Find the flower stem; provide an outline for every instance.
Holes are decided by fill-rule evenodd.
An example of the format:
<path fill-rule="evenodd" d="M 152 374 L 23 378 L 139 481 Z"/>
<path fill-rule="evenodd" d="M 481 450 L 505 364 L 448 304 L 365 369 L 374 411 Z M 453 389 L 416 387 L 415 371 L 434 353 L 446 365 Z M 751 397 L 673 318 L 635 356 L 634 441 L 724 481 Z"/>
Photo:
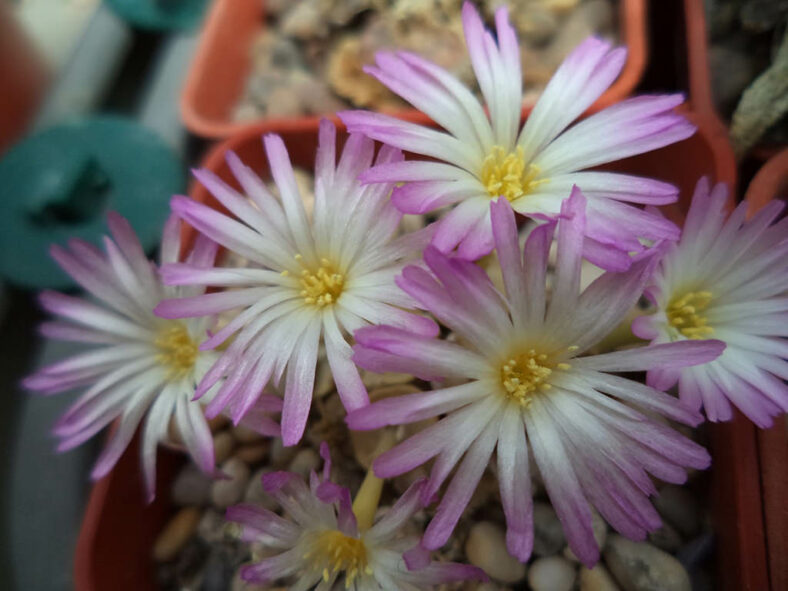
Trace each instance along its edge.
<path fill-rule="evenodd" d="M 370 467 L 355 497 L 352 507 L 353 512 L 356 517 L 359 530 L 362 531 L 369 529 L 373 524 L 374 516 L 380 500 L 384 480 L 374 475 L 373 471 Z"/>

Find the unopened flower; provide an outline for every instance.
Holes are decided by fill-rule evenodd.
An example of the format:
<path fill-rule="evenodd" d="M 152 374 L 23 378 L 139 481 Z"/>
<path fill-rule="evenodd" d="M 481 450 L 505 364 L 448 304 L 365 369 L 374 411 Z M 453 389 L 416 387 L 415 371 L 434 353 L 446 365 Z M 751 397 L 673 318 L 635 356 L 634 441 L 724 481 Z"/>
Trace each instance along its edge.
<path fill-rule="evenodd" d="M 71 240 L 68 248 L 52 246 L 51 255 L 70 276 L 94 297 L 95 301 L 54 292 L 43 292 L 39 299 L 46 310 L 63 319 L 44 323 L 40 331 L 49 338 L 96 345 L 91 349 L 46 367 L 24 380 L 24 386 L 47 395 L 82 387 L 89 387 L 57 423 L 53 431 L 59 440 L 58 451 L 64 451 L 81 444 L 119 417 L 119 424 L 91 472 L 96 480 L 108 473 L 120 457 L 144 418 L 141 447 L 145 486 L 150 500 L 154 494 L 157 443 L 168 440 L 168 428 L 173 417 L 183 443 L 197 465 L 208 474 L 214 470 L 214 454 L 211 434 L 199 403 L 192 402 L 196 384 L 218 358 L 217 353 L 200 351 L 199 345 L 205 337 L 209 319 L 197 318 L 186 321 L 164 320 L 153 315 L 153 309 L 162 298 L 196 293 L 201 290 L 166 287 L 161 283 L 156 266 L 148 261 L 136 236 L 127 221 L 116 213 L 109 213 L 108 223 L 112 236 L 104 239 L 105 253 L 82 240 Z M 172 215 L 166 224 L 161 247 L 161 263 L 176 262 L 180 253 L 179 220 Z M 205 239 L 198 239 L 187 260 L 190 265 L 201 267 L 212 265 L 217 245 Z M 278 427 L 272 420 L 261 415 L 255 426 L 272 435 L 278 434 Z M 276 411 L 276 398 L 266 397 L 264 405 Z"/>
<path fill-rule="evenodd" d="M 162 269 L 168 284 L 218 286 L 235 289 L 160 303 L 156 313 L 167 318 L 201 316 L 238 308 L 243 310 L 201 347 L 214 348 L 235 333 L 234 339 L 198 387 L 198 397 L 224 376 L 228 377 L 206 410 L 210 417 L 229 405 L 233 420 L 239 420 L 258 396 L 261 384 L 285 378 L 282 435 L 286 446 L 301 440 L 311 404 L 319 345 L 323 344 L 338 391 L 346 410 L 367 405 L 369 397 L 351 358 L 352 352 L 345 333 L 369 324 L 387 323 L 434 336 L 438 327 L 430 320 L 404 311 L 413 302 L 394 285 L 394 278 L 429 239 L 429 230 L 395 238 L 401 214 L 389 201 L 391 183 L 362 187 L 356 178 L 373 163 L 374 141 L 355 133 L 349 137 L 338 164 L 335 155 L 335 129 L 329 121 L 321 122 L 315 174 L 315 206 L 311 221 L 305 211 L 285 146 L 279 136 L 267 135 L 264 142 L 272 174 L 281 196 L 281 201 L 271 195 L 261 180 L 230 151 L 226 161 L 251 202 L 207 170 L 194 173 L 234 217 L 183 197 L 174 197 L 172 206 L 187 222 L 229 250 L 249 260 L 253 267 L 204 269 L 188 264 L 171 264 Z M 384 146 L 377 156 L 378 165 L 402 160 L 401 151 Z"/>
<path fill-rule="evenodd" d="M 785 339 L 788 335 L 788 218 L 773 224 L 784 207 L 782 202 L 772 201 L 746 222 L 747 203 L 740 204 L 726 221 L 725 207 L 727 192 L 725 185 L 719 184 L 711 191 L 706 178 L 699 180 L 686 220 L 680 242 L 671 246 L 662 260 L 646 293 L 656 306 L 656 314 L 637 318 L 632 329 L 639 336 L 657 343 L 690 341 L 711 338 L 726 342 L 726 349 L 720 357 L 705 364 L 683 368 L 655 368 L 648 372 L 647 382 L 658 389 L 668 389 L 678 382 L 680 398 L 692 409 L 703 409 L 710 421 L 725 421 L 732 418 L 731 403 L 760 427 L 770 427 L 773 417 L 788 411 L 788 343 Z"/>
<path fill-rule="evenodd" d="M 330 460 L 325 442 L 320 448 L 325 462 L 321 478 L 312 471 L 308 486 L 300 476 L 287 472 L 276 472 L 263 475 L 263 488 L 280 503 L 290 520 L 254 504 L 243 504 L 228 508 L 227 519 L 241 524 L 241 539 L 258 544 L 275 553 L 257 563 L 241 567 L 242 580 L 257 583 L 269 583 L 275 580 L 289 578 L 294 581 L 288 588 L 294 590 L 328 590 L 344 580 L 344 588 L 359 591 L 391 591 L 432 589 L 435 585 L 462 580 L 487 580 L 479 568 L 453 563 L 428 563 L 410 571 L 402 555 L 416 544 L 419 539 L 403 534 L 402 528 L 420 507 L 419 494 L 425 482 L 421 481 L 411 486 L 386 513 L 374 520 L 383 482 L 369 473 L 352 504 L 349 490 L 330 481 Z"/>
<path fill-rule="evenodd" d="M 376 113 L 355 110 L 338 114 L 351 132 L 361 132 L 390 145 L 435 159 L 439 162 L 413 161 L 381 164 L 362 174 L 363 182 L 406 182 L 395 189 L 391 200 L 405 213 L 423 213 L 454 204 L 454 208 L 440 221 L 432 242 L 440 251 L 447 252 L 458 246 L 459 257 L 475 259 L 491 251 L 493 244 L 488 203 L 503 196 L 517 212 L 539 220 L 555 219 L 574 184 L 580 187 L 588 199 L 585 254 L 594 264 L 623 271 L 631 262 L 625 253 L 644 250 L 638 239 L 677 239 L 678 229 L 666 220 L 629 204 L 668 204 L 677 198 L 677 189 L 672 185 L 645 178 L 587 169 L 686 139 L 696 128 L 671 110 L 683 101 L 682 95 L 644 96 L 625 100 L 566 129 L 612 84 L 625 64 L 626 51 L 594 37 L 585 41 L 566 58 L 547 86 L 521 130 L 519 125 L 522 106 L 522 82 L 518 44 L 504 6 L 496 12 L 497 43 L 485 28 L 475 8 L 467 1 L 462 12 L 466 41 L 475 74 L 489 111 L 489 120 L 476 98 L 453 76 L 436 65 L 408 52 L 377 53 L 377 65 L 365 70 L 441 125 L 446 133 Z"/>
<path fill-rule="evenodd" d="M 626 273 L 605 273 L 580 294 L 580 270 L 585 221 L 585 199 L 576 188 L 562 206 L 557 236 L 557 266 L 549 299 L 545 289 L 548 253 L 556 223 L 542 224 L 531 233 L 520 255 L 513 209 L 505 199 L 491 204 L 493 229 L 506 295 L 499 294 L 483 270 L 472 262 L 448 257 L 430 246 L 424 252 L 429 271 L 410 265 L 397 283 L 457 336 L 456 342 L 426 338 L 395 327 L 372 327 L 356 331 L 356 363 L 369 370 L 409 372 L 423 379 L 469 380 L 456 386 L 379 401 L 348 415 L 349 428 L 365 430 L 443 416 L 439 421 L 379 456 L 373 465 L 376 475 L 386 478 L 406 472 L 434 458 L 429 482 L 422 492 L 422 501 L 427 503 L 452 472 L 451 481 L 422 540 L 427 549 L 437 549 L 447 541 L 496 449 L 500 491 L 507 524 L 507 546 L 511 554 L 524 562 L 530 556 L 533 543 L 532 499 L 529 476 L 529 446 L 574 553 L 589 567 L 600 555 L 592 531 L 591 504 L 614 528 L 632 539 L 642 539 L 661 523 L 647 496 L 657 492 L 648 473 L 668 482 L 684 482 L 685 467 L 706 468 L 710 458 L 702 447 L 640 412 L 636 407 L 688 424 L 698 424 L 702 416 L 666 394 L 615 373 L 702 363 L 720 354 L 723 344 L 715 341 L 688 341 L 596 355 L 582 354 L 616 327 L 638 298 L 657 258 L 650 252 L 637 258 Z"/>

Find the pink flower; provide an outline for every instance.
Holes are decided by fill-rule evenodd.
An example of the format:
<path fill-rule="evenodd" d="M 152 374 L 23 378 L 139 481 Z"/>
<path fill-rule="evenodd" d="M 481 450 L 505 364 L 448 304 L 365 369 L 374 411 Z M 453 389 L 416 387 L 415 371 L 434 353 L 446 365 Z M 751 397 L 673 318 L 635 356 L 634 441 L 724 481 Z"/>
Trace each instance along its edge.
<path fill-rule="evenodd" d="M 315 205 L 312 220 L 306 214 L 285 146 L 279 136 L 265 136 L 264 142 L 272 174 L 282 199 L 272 197 L 261 180 L 230 151 L 226 160 L 249 200 L 207 170 L 194 173 L 231 214 L 225 214 L 181 196 L 173 198 L 172 207 L 183 219 L 212 239 L 251 262 L 250 268 L 201 268 L 188 264 L 169 264 L 163 270 L 165 281 L 172 285 L 211 285 L 235 289 L 161 302 L 155 313 L 166 318 L 202 316 L 233 309 L 242 310 L 232 321 L 201 346 L 205 349 L 215 348 L 235 333 L 235 338 L 196 389 L 199 397 L 224 376 L 228 377 L 206 410 L 211 417 L 227 406 L 234 421 L 240 420 L 251 406 L 268 380 L 277 384 L 285 377 L 282 435 L 285 445 L 293 445 L 301 439 L 310 409 L 319 347 L 322 343 L 339 393 L 346 410 L 367 405 L 368 395 L 352 359 L 352 350 L 344 334 L 370 324 L 387 323 L 430 335 L 438 333 L 433 321 L 404 311 L 414 303 L 395 286 L 394 279 L 407 261 L 414 259 L 429 239 L 429 229 L 398 238 L 394 237 L 402 215 L 389 203 L 390 184 L 361 187 L 356 177 L 373 163 L 374 141 L 357 134 L 349 136 L 338 164 L 335 155 L 335 129 L 328 120 L 321 123 L 315 174 Z M 399 150 L 383 147 L 376 158 L 377 165 L 402 160 Z"/>
<path fill-rule="evenodd" d="M 196 465 L 209 474 L 214 471 L 214 453 L 211 435 L 200 404 L 191 401 L 196 385 L 219 356 L 215 353 L 197 348 L 206 335 L 209 319 L 202 317 L 184 321 L 162 320 L 152 313 L 160 298 L 201 293 L 200 289 L 167 287 L 161 283 L 156 266 L 148 261 L 136 236 L 127 221 L 116 213 L 109 213 L 108 222 L 113 239 L 104 237 L 105 252 L 81 240 L 71 239 L 68 249 L 52 246 L 52 256 L 68 274 L 94 297 L 96 301 L 53 292 L 43 292 L 40 297 L 44 309 L 63 319 L 44 323 L 40 331 L 49 338 L 96 345 L 91 349 L 46 367 L 24 380 L 24 387 L 48 395 L 79 387 L 89 387 L 58 422 L 53 431 L 59 440 L 58 451 L 68 450 L 86 441 L 119 417 L 119 424 L 92 471 L 93 479 L 101 478 L 112 469 L 142 422 L 142 461 L 146 491 L 150 501 L 154 495 L 157 444 L 168 439 L 168 426 L 173 418 L 183 441 Z M 166 224 L 161 247 L 161 263 L 176 262 L 180 252 L 180 221 L 172 215 Z M 256 427 L 265 434 L 278 435 L 278 425 L 262 413 L 281 409 L 281 400 L 266 395 L 256 410 Z M 197 268 L 211 265 L 216 252 L 216 245 L 205 238 L 198 240 L 186 263 Z"/>
<path fill-rule="evenodd" d="M 677 200 L 677 189 L 672 185 L 645 178 L 586 169 L 665 146 L 691 136 L 696 128 L 672 110 L 683 101 L 682 95 L 644 96 L 625 100 L 566 129 L 612 84 L 625 64 L 626 51 L 594 37 L 585 41 L 566 58 L 544 91 L 521 130 L 522 81 L 518 43 L 503 6 L 496 12 L 497 42 L 485 28 L 475 8 L 467 1 L 463 8 L 464 31 L 471 61 L 489 112 L 489 118 L 470 91 L 445 70 L 409 52 L 377 53 L 377 66 L 365 70 L 441 125 L 445 132 L 401 121 L 386 115 L 361 111 L 349 111 L 338 114 L 351 132 L 361 132 L 384 143 L 438 160 L 379 164 L 360 175 L 364 183 L 406 182 L 395 189 L 391 200 L 404 213 L 422 213 L 453 205 L 453 209 L 441 220 L 431 243 L 444 253 L 458 247 L 459 257 L 475 259 L 492 251 L 493 243 L 488 203 L 504 196 L 518 213 L 540 220 L 554 220 L 573 185 L 579 185 L 588 199 L 588 219 L 585 229 L 585 254 L 592 262 L 610 269 L 625 270 L 631 262 L 625 253 L 644 250 L 638 239 L 678 239 L 678 229 L 668 221 L 629 204 L 666 204 Z"/>
<path fill-rule="evenodd" d="M 420 506 L 418 499 L 424 481 L 413 484 L 387 512 L 373 522 L 382 484 L 378 479 L 368 476 L 351 506 L 349 490 L 330 481 L 330 461 L 327 444 L 323 443 L 320 451 L 325 461 L 322 478 L 312 471 L 308 486 L 300 476 L 287 472 L 268 473 L 263 476 L 263 488 L 281 504 L 289 520 L 257 505 L 245 504 L 230 507 L 226 518 L 242 525 L 242 539 L 258 544 L 269 550 L 268 557 L 254 564 L 242 567 L 241 576 L 244 581 L 263 584 L 286 578 L 295 580 L 289 589 L 300 590 L 313 589 L 328 590 L 344 578 L 344 589 L 367 591 L 410 589 L 414 591 L 431 589 L 440 584 L 465 580 L 488 580 L 481 569 L 461 564 L 430 562 L 429 557 L 411 571 L 402 554 L 418 541 L 400 531 Z"/>
<path fill-rule="evenodd" d="M 719 183 L 710 193 L 708 178 L 698 182 L 680 242 L 669 247 L 646 292 L 656 307 L 654 315 L 638 318 L 632 326 L 635 334 L 654 343 L 683 342 L 712 337 L 726 343 L 726 349 L 720 357 L 705 364 L 683 368 L 655 368 L 648 372 L 647 383 L 665 390 L 678 382 L 680 399 L 689 407 L 698 410 L 702 408 L 710 421 L 725 421 L 732 418 L 731 403 L 760 427 L 771 426 L 773 417 L 788 411 L 788 343 L 785 339 L 788 335 L 788 218 L 773 224 L 785 205 L 777 200 L 770 203 L 746 222 L 747 203 L 741 203 L 726 221 L 725 208 L 727 188 Z"/>
<path fill-rule="evenodd" d="M 575 188 L 560 210 L 557 238 L 557 267 L 549 298 L 545 288 L 548 254 L 556 221 L 536 227 L 520 253 L 513 211 L 507 199 L 492 203 L 492 229 L 505 287 L 505 295 L 498 292 L 483 270 L 472 262 L 450 258 L 429 246 L 424 253 L 429 271 L 415 266 L 406 267 L 397 284 L 457 335 L 456 342 L 433 339 L 393 327 L 374 327 L 357 330 L 356 363 L 369 370 L 409 372 L 424 379 L 450 378 L 468 381 L 460 385 L 380 401 L 348 414 L 349 427 L 364 430 L 442 416 L 441 420 L 376 458 L 374 472 L 383 479 L 404 473 L 434 458 L 430 479 L 421 496 L 426 504 L 458 466 L 423 538 L 424 548 L 435 549 L 447 542 L 496 448 L 499 484 L 507 525 L 507 547 L 512 555 L 525 562 L 533 550 L 532 507 L 528 457 L 530 448 L 574 553 L 589 567 L 598 560 L 599 552 L 592 534 L 591 504 L 616 529 L 632 539 L 642 539 L 661 523 L 647 496 L 656 492 L 648 473 L 668 482 L 680 483 L 686 479 L 684 467 L 706 468 L 710 458 L 703 448 L 641 412 L 637 408 L 694 426 L 703 418 L 669 395 L 615 373 L 704 363 L 719 355 L 724 345 L 716 341 L 688 341 L 596 355 L 582 354 L 616 327 L 636 302 L 657 260 L 651 252 L 636 258 L 627 273 L 606 273 L 579 294 L 581 254 L 586 222 L 585 197 Z"/>

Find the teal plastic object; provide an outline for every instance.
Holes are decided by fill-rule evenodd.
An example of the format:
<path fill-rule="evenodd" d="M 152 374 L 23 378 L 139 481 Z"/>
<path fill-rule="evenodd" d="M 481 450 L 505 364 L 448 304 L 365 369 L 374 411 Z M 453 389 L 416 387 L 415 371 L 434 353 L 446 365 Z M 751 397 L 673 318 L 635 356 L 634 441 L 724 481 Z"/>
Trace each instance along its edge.
<path fill-rule="evenodd" d="M 179 159 L 157 135 L 133 121 L 114 116 L 102 116 L 82 119 L 58 125 L 35 134 L 13 147 L 0 161 L 0 275 L 16 285 L 32 288 L 68 288 L 74 283 L 49 257 L 49 246 L 53 243 L 64 244 L 71 238 L 81 238 L 98 245 L 106 231 L 106 212 L 115 210 L 127 218 L 137 233 L 144 248 L 149 252 L 158 245 L 164 222 L 169 213 L 169 199 L 173 194 L 183 192 L 185 185 L 185 172 Z"/>
<path fill-rule="evenodd" d="M 160 31 L 193 29 L 200 24 L 208 0 L 105 0 L 116 14 L 131 24 L 139 28 Z"/>

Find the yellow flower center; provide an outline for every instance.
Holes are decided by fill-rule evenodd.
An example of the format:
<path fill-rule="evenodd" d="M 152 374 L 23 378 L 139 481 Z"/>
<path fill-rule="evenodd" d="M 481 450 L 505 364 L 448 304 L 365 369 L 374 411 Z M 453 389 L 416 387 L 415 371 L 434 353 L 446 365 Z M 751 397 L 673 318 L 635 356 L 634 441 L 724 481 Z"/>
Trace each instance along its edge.
<path fill-rule="evenodd" d="M 674 298 L 668 306 L 666 312 L 669 324 L 689 339 L 704 339 L 713 333 L 714 329 L 707 325 L 707 317 L 700 315 L 708 306 L 712 298 L 712 293 L 708 291 L 691 291 L 680 297 Z"/>
<path fill-rule="evenodd" d="M 547 354 L 541 353 L 534 349 L 530 349 L 525 352 L 509 358 L 501 367 L 500 374 L 501 382 L 507 397 L 521 406 L 527 408 L 531 405 L 534 393 L 538 391 L 545 392 L 552 388 L 548 380 L 555 370 L 567 370 L 571 368 L 570 364 L 561 362 L 556 364 Z M 577 347 L 569 347 L 570 352 Z"/>
<path fill-rule="evenodd" d="M 353 584 L 354 580 L 361 574 L 372 574 L 372 570 L 367 561 L 367 548 L 361 539 L 350 537 L 337 530 L 327 530 L 319 533 L 313 543 L 312 550 L 303 557 L 323 566 L 322 572 L 324 581 L 329 581 L 332 576 L 340 572 L 344 572 L 345 580 L 345 588 L 349 589 Z"/>
<path fill-rule="evenodd" d="M 537 179 L 539 168 L 532 164 L 526 164 L 522 147 L 518 146 L 514 152 L 507 153 L 502 146 L 495 145 L 483 161 L 481 171 L 481 180 L 491 198 L 502 196 L 511 202 L 531 192 L 539 185 L 543 183 L 548 179 Z"/>
<path fill-rule="evenodd" d="M 159 332 L 154 340 L 154 345 L 158 348 L 159 352 L 156 357 L 156 361 L 168 368 L 171 377 L 179 377 L 192 369 L 199 352 L 198 344 L 192 340 L 185 325 L 179 322 L 173 322 Z"/>
<path fill-rule="evenodd" d="M 338 273 L 334 264 L 326 258 L 322 258 L 318 268 L 309 268 L 304 265 L 302 256 L 300 254 L 295 257 L 302 267 L 300 282 L 302 289 L 300 293 L 306 303 L 321 308 L 332 304 L 337 301 L 343 289 L 345 278 L 342 274 Z"/>

